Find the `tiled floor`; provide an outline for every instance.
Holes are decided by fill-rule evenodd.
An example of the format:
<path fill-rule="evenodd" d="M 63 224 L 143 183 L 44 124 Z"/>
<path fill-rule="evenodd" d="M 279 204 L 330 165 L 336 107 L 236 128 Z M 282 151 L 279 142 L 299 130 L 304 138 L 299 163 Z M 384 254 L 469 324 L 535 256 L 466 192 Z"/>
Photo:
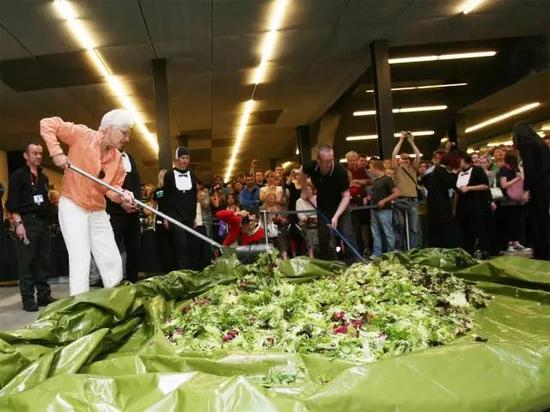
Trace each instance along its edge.
<path fill-rule="evenodd" d="M 10 286 L 8 287 L 0 287 L 0 331 L 7 331 L 19 329 L 23 327 L 37 318 L 39 312 L 26 312 L 22 310 L 22 304 L 18 286 Z M 69 294 L 69 287 L 68 283 L 60 283 L 54 284 L 52 281 L 51 285 L 52 291 L 52 297 L 59 298 L 67 297 Z M 39 310 L 43 310 L 42 306 Z"/>

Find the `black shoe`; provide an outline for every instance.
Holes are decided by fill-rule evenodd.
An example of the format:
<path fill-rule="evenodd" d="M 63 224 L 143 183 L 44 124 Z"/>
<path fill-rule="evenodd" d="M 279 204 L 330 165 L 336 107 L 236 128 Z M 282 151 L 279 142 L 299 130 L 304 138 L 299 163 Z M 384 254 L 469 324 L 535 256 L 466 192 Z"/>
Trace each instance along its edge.
<path fill-rule="evenodd" d="M 52 303 L 57 301 L 58 299 L 51 297 L 53 296 L 48 296 L 47 298 L 41 299 L 38 300 L 38 306 L 46 306 Z"/>
<path fill-rule="evenodd" d="M 29 312 L 37 312 L 39 309 L 38 305 L 33 301 L 29 302 L 24 302 L 23 305 L 23 310 Z"/>

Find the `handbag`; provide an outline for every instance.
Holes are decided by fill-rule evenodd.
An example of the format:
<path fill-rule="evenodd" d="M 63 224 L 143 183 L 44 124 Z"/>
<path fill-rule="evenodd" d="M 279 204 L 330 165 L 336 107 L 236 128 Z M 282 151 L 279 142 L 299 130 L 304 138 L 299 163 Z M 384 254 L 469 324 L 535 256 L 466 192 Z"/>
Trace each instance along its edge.
<path fill-rule="evenodd" d="M 492 188 L 491 186 L 490 189 L 490 191 L 493 201 L 500 200 L 504 197 L 504 194 L 501 188 L 497 186 L 496 178 L 495 177 Z"/>
<path fill-rule="evenodd" d="M 524 188 L 523 179 L 520 179 L 513 184 L 509 187 L 508 187 L 506 191 L 508 198 L 516 202 L 524 203 Z"/>

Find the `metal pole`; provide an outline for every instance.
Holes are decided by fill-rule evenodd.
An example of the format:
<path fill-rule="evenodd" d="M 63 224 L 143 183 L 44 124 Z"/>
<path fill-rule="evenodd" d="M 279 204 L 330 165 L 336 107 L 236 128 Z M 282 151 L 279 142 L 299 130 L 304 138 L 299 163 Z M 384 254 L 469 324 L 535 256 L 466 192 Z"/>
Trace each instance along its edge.
<path fill-rule="evenodd" d="M 269 247 L 269 242 L 268 231 L 267 224 L 268 226 L 267 217 L 267 210 L 263 210 L 262 212 L 264 220 L 264 227 L 265 241 L 266 247 Z"/>
<path fill-rule="evenodd" d="M 134 203 L 143 208 L 165 219 L 171 223 L 216 247 L 223 250 L 225 247 L 200 233 L 152 207 L 134 198 Z M 84 176 L 98 184 L 122 196 L 123 196 L 123 190 L 116 188 L 83 170 L 71 164 L 69 164 L 68 168 L 73 171 L 83 176 Z"/>
<path fill-rule="evenodd" d="M 410 236 L 409 232 L 408 213 L 408 209 L 405 209 L 405 224 L 406 242 L 406 250 L 410 250 Z"/>

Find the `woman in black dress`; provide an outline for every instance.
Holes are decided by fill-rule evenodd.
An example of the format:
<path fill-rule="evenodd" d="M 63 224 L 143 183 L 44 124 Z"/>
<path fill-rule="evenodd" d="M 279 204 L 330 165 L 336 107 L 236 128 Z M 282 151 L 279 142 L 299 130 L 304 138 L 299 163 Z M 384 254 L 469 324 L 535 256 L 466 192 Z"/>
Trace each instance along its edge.
<path fill-rule="evenodd" d="M 528 207 L 532 230 L 533 256 L 535 259 L 550 260 L 550 218 L 549 214 L 550 196 L 550 152 L 548 148 L 529 123 L 525 122 L 520 122 L 515 125 L 513 132 L 513 139 L 514 145 L 519 151 L 523 162 L 524 176 L 524 189 L 529 191 L 530 195 L 530 200 Z"/>
<path fill-rule="evenodd" d="M 456 225 L 453 218 L 451 190 L 455 188 L 456 182 L 456 174 L 452 173 L 450 166 L 451 156 L 447 153 L 442 158 L 439 163 L 430 174 L 426 175 L 422 181 L 427 190 L 428 226 L 429 244 L 433 247 L 449 248 L 458 246 L 457 242 Z"/>

